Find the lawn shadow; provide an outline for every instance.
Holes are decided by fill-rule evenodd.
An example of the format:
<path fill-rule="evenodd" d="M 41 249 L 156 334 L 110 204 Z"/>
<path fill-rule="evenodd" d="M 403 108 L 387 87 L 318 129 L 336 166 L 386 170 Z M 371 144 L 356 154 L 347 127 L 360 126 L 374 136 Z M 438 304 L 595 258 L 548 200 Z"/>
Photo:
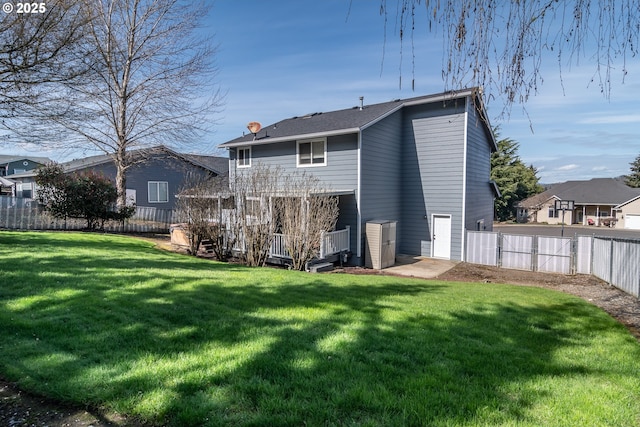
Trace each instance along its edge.
<path fill-rule="evenodd" d="M 607 318 L 593 318 L 591 306 L 574 300 L 547 305 L 470 303 L 453 305 L 447 300 L 452 294 L 462 296 L 475 285 L 449 284 L 383 276 L 313 275 L 279 270 L 251 269 L 159 252 L 150 257 L 144 244 L 141 258 L 122 247 L 127 258 L 95 256 L 70 262 L 75 258 L 62 250 L 46 260 L 65 280 L 46 282 L 47 293 L 38 294 L 37 286 L 4 292 L 2 301 L 27 299 L 23 306 L 1 304 L 0 321 L 13 327 L 0 333 L 0 351 L 22 355 L 19 361 L 4 356 L 5 372 L 26 388 L 64 400 L 114 410 L 126 410 L 165 425 L 466 425 L 478 420 L 500 424 L 532 423 L 529 410 L 547 398 L 548 389 L 528 384 L 539 379 L 590 375 L 600 369 L 577 360 L 569 364 L 554 358 L 559 349 L 581 346 L 580 336 L 612 328 Z M 104 271 L 122 272 L 114 282 L 94 278 L 96 264 Z M 14 269 L 28 270 L 31 260 L 15 260 Z M 575 318 L 591 318 L 588 323 L 575 322 Z"/>

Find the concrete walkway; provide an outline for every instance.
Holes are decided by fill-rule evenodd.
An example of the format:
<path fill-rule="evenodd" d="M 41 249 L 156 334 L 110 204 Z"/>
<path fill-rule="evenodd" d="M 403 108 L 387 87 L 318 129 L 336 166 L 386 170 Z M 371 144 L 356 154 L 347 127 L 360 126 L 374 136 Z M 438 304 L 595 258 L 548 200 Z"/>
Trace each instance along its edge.
<path fill-rule="evenodd" d="M 456 261 L 438 259 L 407 255 L 396 255 L 396 263 L 394 266 L 386 268 L 382 271 L 386 273 L 390 273 L 404 276 L 430 279 L 444 273 L 452 268 L 460 262 Z"/>

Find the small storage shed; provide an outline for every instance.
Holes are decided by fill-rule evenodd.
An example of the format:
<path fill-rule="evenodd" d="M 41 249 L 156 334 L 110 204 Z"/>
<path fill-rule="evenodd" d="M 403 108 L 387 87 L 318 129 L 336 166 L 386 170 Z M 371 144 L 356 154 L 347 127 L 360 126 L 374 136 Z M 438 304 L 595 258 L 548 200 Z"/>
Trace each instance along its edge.
<path fill-rule="evenodd" d="M 396 241 L 396 229 L 397 221 L 389 220 L 375 220 L 367 222 L 366 227 L 365 267 L 376 269 L 382 269 L 395 265 Z"/>

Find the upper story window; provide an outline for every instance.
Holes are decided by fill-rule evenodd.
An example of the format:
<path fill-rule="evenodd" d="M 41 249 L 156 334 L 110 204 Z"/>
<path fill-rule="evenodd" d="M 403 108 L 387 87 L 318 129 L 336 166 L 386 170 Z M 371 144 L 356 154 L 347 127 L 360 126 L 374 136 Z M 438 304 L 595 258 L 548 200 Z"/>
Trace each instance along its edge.
<path fill-rule="evenodd" d="M 237 151 L 237 166 L 240 167 L 250 167 L 251 165 L 251 147 L 248 147 L 244 148 L 238 148 Z"/>
<path fill-rule="evenodd" d="M 297 144 L 297 167 L 314 166 L 326 166 L 326 139 L 316 139 L 318 140 L 299 141 Z"/>
<path fill-rule="evenodd" d="M 168 203 L 168 182 L 150 181 L 148 183 L 148 197 L 149 203 Z"/>

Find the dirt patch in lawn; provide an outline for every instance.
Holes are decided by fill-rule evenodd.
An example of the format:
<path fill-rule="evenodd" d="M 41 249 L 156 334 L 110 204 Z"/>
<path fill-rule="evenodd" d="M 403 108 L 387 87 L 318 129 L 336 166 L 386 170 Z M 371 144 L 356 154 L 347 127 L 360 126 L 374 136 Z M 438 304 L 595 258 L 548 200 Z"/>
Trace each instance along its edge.
<path fill-rule="evenodd" d="M 640 299 L 626 293 L 591 275 L 567 275 L 514 270 L 465 263 L 461 263 L 438 277 L 439 280 L 473 282 L 500 283 L 541 287 L 556 290 L 577 296 L 599 307 L 626 326 L 635 337 L 640 341 Z"/>
<path fill-rule="evenodd" d="M 435 280 L 489 283 L 506 283 L 518 285 L 543 287 L 575 295 L 601 308 L 627 327 L 636 338 L 640 339 L 640 300 L 592 276 L 586 275 L 564 275 L 514 270 L 464 263 L 460 263 Z M 99 410 L 64 406 L 53 401 L 24 393 L 19 390 L 12 384 L 0 380 L 0 425 L 20 427 L 26 426 L 77 427 L 126 427 L 143 425 L 138 421 L 131 420 L 112 414 L 105 414 Z M 145 240 L 154 241 L 160 249 L 181 251 L 181 249 L 173 247 L 166 235 L 144 236 Z M 386 274 L 379 271 L 360 268 L 346 268 L 345 272 L 356 274 Z"/>

